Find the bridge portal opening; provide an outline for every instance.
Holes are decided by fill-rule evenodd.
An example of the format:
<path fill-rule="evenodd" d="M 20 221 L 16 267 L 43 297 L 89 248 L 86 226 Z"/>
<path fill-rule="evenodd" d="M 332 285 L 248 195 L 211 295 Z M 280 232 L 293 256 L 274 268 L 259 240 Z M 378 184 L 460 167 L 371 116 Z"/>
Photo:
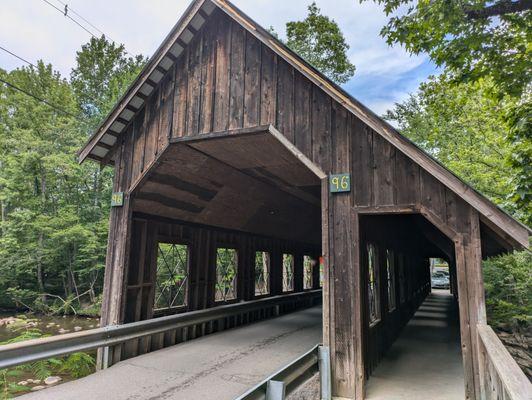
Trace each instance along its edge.
<path fill-rule="evenodd" d="M 368 377 L 367 398 L 376 400 L 402 397 L 416 399 L 416 392 L 430 399 L 461 399 L 464 394 L 464 372 L 460 342 L 460 328 L 458 306 L 457 276 L 454 243 L 421 214 L 390 214 L 386 215 L 365 215 L 360 218 L 361 256 L 363 271 L 367 283 L 364 287 L 366 306 L 365 324 L 366 328 L 365 343 L 366 376 Z M 442 275 L 438 281 L 434 279 L 436 272 Z"/>
<path fill-rule="evenodd" d="M 201 324 L 192 328 L 153 336 L 147 340 L 136 340 L 117 350 L 120 354 L 115 360 L 128 358 L 200 336 L 321 303 L 321 281 L 318 261 L 321 254 L 321 185 L 326 175 L 301 153 L 282 135 L 270 125 L 255 128 L 171 139 L 150 169 L 142 173 L 132 190 L 131 231 L 129 258 L 125 291 L 123 301 L 124 323 L 221 306 L 300 293 L 291 300 L 234 318 L 228 318 Z"/>

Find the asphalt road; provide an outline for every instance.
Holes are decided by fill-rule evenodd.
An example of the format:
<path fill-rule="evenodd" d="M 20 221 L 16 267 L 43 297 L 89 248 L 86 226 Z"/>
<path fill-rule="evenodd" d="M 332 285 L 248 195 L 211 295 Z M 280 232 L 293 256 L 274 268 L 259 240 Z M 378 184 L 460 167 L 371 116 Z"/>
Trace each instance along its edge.
<path fill-rule="evenodd" d="M 191 400 L 204 399 L 231 400 L 312 347 L 322 341 L 322 323 L 321 306 L 319 306 L 235 329 L 210 335 L 121 362 L 108 369 L 96 373 L 81 379 L 45 389 L 19 397 L 23 400 L 151 400 L 168 399 Z"/>

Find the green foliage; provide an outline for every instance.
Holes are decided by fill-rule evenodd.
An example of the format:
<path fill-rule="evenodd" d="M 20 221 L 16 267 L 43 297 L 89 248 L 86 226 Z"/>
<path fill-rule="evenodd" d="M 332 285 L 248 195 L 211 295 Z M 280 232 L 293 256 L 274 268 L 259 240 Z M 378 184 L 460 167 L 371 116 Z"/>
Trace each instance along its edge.
<path fill-rule="evenodd" d="M 490 259 L 484 262 L 483 266 L 486 296 L 486 302 L 488 317 L 490 324 L 496 326 L 512 323 L 517 323 L 524 324 L 528 326 L 532 323 L 532 254 L 527 251 L 522 251 L 496 257 Z"/>
<path fill-rule="evenodd" d="M 95 359 L 91 355 L 81 352 L 77 352 L 79 353 L 74 353 L 67 357 L 63 362 L 59 370 L 59 371 L 68 375 L 75 379 L 77 379 L 88 375 L 94 372 L 95 366 Z"/>
<path fill-rule="evenodd" d="M 308 8 L 308 16 L 302 21 L 294 21 L 286 23 L 287 45 L 304 59 L 331 79 L 337 83 L 345 83 L 352 77 L 355 71 L 355 66 L 351 64 L 347 56 L 347 52 L 349 48 L 341 31 L 336 22 L 328 17 L 321 14 L 314 1 Z"/>
<path fill-rule="evenodd" d="M 511 154 L 509 163 L 515 172 L 511 181 L 512 185 L 512 190 L 509 196 L 510 200 L 518 206 L 527 217 L 523 220 L 529 224 L 532 224 L 532 102 L 529 98 L 528 101 L 522 101 L 512 107 L 509 108 L 506 114 L 506 120 L 510 128 L 507 137 L 508 141 L 511 146 Z"/>
<path fill-rule="evenodd" d="M 71 73 L 71 84 L 78 103 L 85 115 L 90 121 L 90 130 L 95 129 L 97 125 L 116 103 L 120 97 L 147 61 L 145 57 L 138 55 L 134 57 L 128 57 L 124 46 L 110 42 L 103 36 L 99 38 L 94 37 L 77 52 L 77 64 Z"/>
<path fill-rule="evenodd" d="M 503 92 L 519 97 L 529 86 L 532 67 L 530 52 L 532 14 L 530 10 L 530 3 L 523 0 L 510 3 L 504 0 L 493 2 L 486 0 L 423 0 L 419 1 L 407 0 L 372 0 L 384 6 L 384 10 L 390 17 L 388 24 L 380 31 L 390 44 L 403 44 L 408 51 L 416 54 L 426 52 L 437 65 L 446 67 L 449 73 L 458 81 L 475 81 L 481 78 L 490 77 Z M 522 11 L 519 5 L 524 6 Z"/>
<path fill-rule="evenodd" d="M 95 304 L 102 285 L 111 190 L 111 170 L 102 170 L 93 163 L 77 164 L 76 153 L 86 140 L 88 134 L 126 88 L 144 62 L 144 57 L 127 58 L 122 46 L 117 46 L 102 38 L 92 40 L 77 53 L 77 62 L 69 82 L 50 66 L 38 61 L 37 67 L 22 68 L 7 72 L 0 69 L 0 76 L 22 88 L 53 103 L 78 118 L 61 113 L 9 87 L 0 86 L 0 203 L 1 209 L 0 238 L 0 307 L 18 307 L 46 313 L 73 313 Z"/>
<path fill-rule="evenodd" d="M 58 374 L 76 379 L 88 375 L 94 371 L 95 365 L 95 361 L 94 357 L 86 353 L 78 352 L 62 358 L 51 358 L 26 364 L 10 369 L 4 369 L 0 370 L 0 399 L 9 399 L 14 395 L 31 389 L 27 386 L 18 385 L 15 381 L 19 380 L 22 376 L 30 374 L 34 378 L 43 380 L 50 376 Z M 2 345 L 19 342 L 36 338 L 45 337 L 39 329 L 34 328 L 24 329 L 21 334 L 14 338 L 0 343 Z"/>
<path fill-rule="evenodd" d="M 531 216 L 530 211 L 519 198 L 513 195 L 516 177 L 520 174 L 520 167 L 512 162 L 515 155 L 515 146 L 506 139 L 513 132 L 505 116 L 508 110 L 515 108 L 515 102 L 510 96 L 502 100 L 492 95 L 493 83 L 487 80 L 457 85 L 445 75 L 430 79 L 421 85 L 418 92 L 410 96 L 405 102 L 396 105 L 394 110 L 387 113 L 386 118 L 397 123 L 402 133 L 420 146 L 439 161 L 493 201 L 524 221 L 530 221 Z"/>

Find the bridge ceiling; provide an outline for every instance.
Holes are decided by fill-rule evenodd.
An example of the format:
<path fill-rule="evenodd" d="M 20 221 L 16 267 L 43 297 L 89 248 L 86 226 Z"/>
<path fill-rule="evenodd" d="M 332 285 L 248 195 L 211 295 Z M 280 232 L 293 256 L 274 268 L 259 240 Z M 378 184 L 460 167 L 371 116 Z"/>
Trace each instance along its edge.
<path fill-rule="evenodd" d="M 317 171 L 303 158 L 271 132 L 269 126 L 252 130 L 205 135 L 192 138 L 179 138 L 171 142 L 137 188 L 133 196 L 133 210 L 137 212 L 201 224 L 300 241 L 320 244 L 321 237 L 320 178 Z"/>

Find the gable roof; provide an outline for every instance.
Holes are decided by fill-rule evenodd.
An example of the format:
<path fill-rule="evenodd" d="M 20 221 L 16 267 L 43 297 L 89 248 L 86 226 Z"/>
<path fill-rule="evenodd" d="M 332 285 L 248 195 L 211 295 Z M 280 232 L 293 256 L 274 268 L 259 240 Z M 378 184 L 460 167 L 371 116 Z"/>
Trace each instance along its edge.
<path fill-rule="evenodd" d="M 401 134 L 389 124 L 322 74 L 228 1 L 224 0 L 193 0 L 185 12 L 115 107 L 104 120 L 78 154 L 80 163 L 88 157 L 104 164 L 112 164 L 113 150 L 117 145 L 119 136 L 125 129 L 150 94 L 170 69 L 177 58 L 215 9 L 219 8 L 240 25 L 325 92 L 385 139 L 478 211 L 484 223 L 511 243 L 524 248 L 528 248 L 528 237 L 532 231 L 509 215 Z"/>

